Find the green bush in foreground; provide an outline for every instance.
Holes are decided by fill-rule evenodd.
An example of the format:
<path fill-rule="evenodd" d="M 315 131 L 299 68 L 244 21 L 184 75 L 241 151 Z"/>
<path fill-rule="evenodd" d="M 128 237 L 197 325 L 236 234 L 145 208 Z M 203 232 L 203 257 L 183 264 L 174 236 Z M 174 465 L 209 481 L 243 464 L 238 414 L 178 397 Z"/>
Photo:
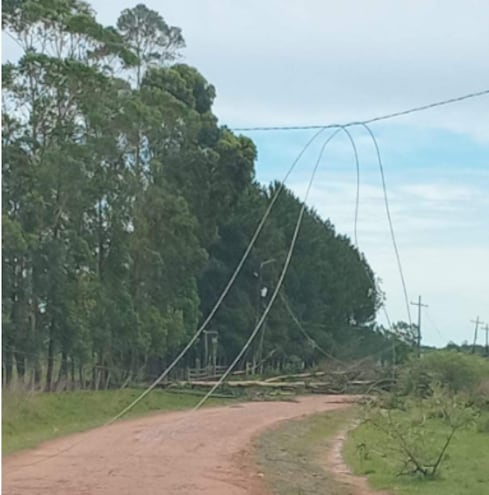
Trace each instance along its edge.
<path fill-rule="evenodd" d="M 402 466 L 388 436 L 380 431 L 371 423 L 363 423 L 348 436 L 344 451 L 347 462 L 352 468 L 355 474 L 367 476 L 370 483 L 373 487 L 400 495 L 487 495 L 489 483 L 489 472 L 487 468 L 489 464 L 489 433 L 480 432 L 475 425 L 470 425 L 458 431 L 454 436 L 446 453 L 442 464 L 435 478 L 428 478 L 421 476 L 399 476 L 399 472 Z M 445 429 L 444 425 L 438 420 L 429 421 L 429 435 L 440 436 L 440 429 Z"/>
<path fill-rule="evenodd" d="M 375 398 L 365 409 L 365 421 L 349 435 L 345 447 L 345 456 L 356 473 L 366 475 L 375 487 L 392 490 L 401 495 L 458 495 L 487 495 L 489 483 L 489 388 L 489 360 L 474 355 L 445 350 L 428 352 L 419 359 L 413 360 L 398 370 L 398 382 L 391 393 Z"/>

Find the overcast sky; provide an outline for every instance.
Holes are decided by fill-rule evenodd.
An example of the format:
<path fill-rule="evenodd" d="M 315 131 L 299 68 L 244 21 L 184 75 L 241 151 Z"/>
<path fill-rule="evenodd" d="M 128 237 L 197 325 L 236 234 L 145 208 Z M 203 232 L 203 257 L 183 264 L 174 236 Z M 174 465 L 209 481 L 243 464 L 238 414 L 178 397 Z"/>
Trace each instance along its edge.
<path fill-rule="evenodd" d="M 489 2 L 485 0 L 342 0 L 181 0 L 167 1 L 147 0 L 147 6 L 160 12 L 169 23 L 181 27 L 188 46 L 182 53 L 184 62 L 195 65 L 218 90 L 214 110 L 222 123 L 232 127 L 260 125 L 318 124 L 358 120 L 489 88 Z M 441 345 L 450 340 L 458 342 L 474 337 L 471 320 L 478 315 L 489 323 L 489 96 L 373 125 L 384 159 L 392 216 L 403 263 L 410 300 L 421 294 L 429 307 L 423 315 L 423 343 Z M 380 179 L 371 142 L 365 132 L 354 130 L 361 161 L 361 189 L 359 245 L 383 283 L 391 320 L 407 319 L 384 209 Z M 354 162 L 350 143 L 340 135 L 328 149 L 309 201 L 324 217 L 329 217 L 341 233 L 352 234 L 355 190 Z M 263 182 L 281 178 L 312 132 L 248 133 L 258 146 L 257 178 Z M 319 140 L 289 180 L 289 185 L 299 196 L 304 194 L 309 172 L 318 152 Z M 114 24 L 119 11 L 136 3 L 95 0 L 91 2 L 103 23 Z M 3 52 L 9 54 L 8 39 Z"/>

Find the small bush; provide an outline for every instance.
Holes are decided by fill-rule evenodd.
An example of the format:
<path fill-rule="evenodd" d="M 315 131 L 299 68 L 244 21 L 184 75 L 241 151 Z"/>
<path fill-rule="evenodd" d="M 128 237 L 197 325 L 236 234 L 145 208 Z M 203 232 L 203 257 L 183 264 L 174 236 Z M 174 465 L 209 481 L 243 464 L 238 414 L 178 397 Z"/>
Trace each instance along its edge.
<path fill-rule="evenodd" d="M 480 416 L 477 421 L 477 431 L 481 433 L 488 433 L 489 435 L 489 414 L 485 413 Z"/>
<path fill-rule="evenodd" d="M 418 397 L 426 397 L 432 394 L 431 383 L 438 383 L 450 393 L 465 393 L 475 397 L 476 388 L 485 380 L 489 381 L 489 360 L 474 355 L 448 350 L 430 352 L 412 361 L 401 370 L 398 385 L 398 392 L 405 395 L 414 395 Z M 487 397 L 489 403 L 489 390 L 486 390 Z"/>
<path fill-rule="evenodd" d="M 482 410 L 489 411 L 489 377 L 482 379 L 476 386 L 473 390 L 471 394 L 471 398 L 475 406 Z"/>

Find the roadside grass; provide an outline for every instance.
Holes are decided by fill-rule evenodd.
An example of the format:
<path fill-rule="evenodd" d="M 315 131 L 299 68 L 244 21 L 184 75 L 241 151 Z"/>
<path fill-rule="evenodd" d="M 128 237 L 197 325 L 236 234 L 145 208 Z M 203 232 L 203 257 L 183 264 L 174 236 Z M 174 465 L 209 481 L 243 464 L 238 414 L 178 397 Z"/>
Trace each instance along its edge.
<path fill-rule="evenodd" d="M 2 395 L 2 453 L 7 454 L 23 449 L 35 447 L 46 440 L 100 426 L 119 412 L 137 397 L 142 391 L 137 389 L 127 389 L 123 390 L 62 392 L 58 393 L 41 393 L 29 394 L 24 392 L 4 391 Z M 159 411 L 169 411 L 190 408 L 194 406 L 199 399 L 190 395 L 169 393 L 161 390 L 153 390 L 124 417 L 129 418 Z M 209 406 L 227 404 L 230 400 L 212 399 L 205 404 Z"/>
<path fill-rule="evenodd" d="M 266 432 L 255 440 L 256 458 L 260 470 L 271 493 L 283 495 L 344 495 L 350 491 L 325 470 L 322 460 L 330 447 L 332 439 L 337 432 L 348 425 L 353 419 L 357 413 L 357 409 L 353 407 L 346 410 L 328 412 L 284 423 L 277 428 Z"/>
<path fill-rule="evenodd" d="M 489 495 L 489 432 L 482 431 L 477 425 L 471 426 L 457 432 L 447 452 L 447 456 L 443 462 L 438 476 L 431 480 L 407 475 L 399 475 L 401 465 L 392 451 L 393 446 L 385 434 L 381 432 L 370 423 L 363 423 L 349 434 L 343 452 L 346 460 L 356 475 L 366 475 L 371 485 L 375 488 L 388 490 L 397 495 Z M 440 423 L 431 422 L 427 435 L 439 435 L 442 428 Z"/>

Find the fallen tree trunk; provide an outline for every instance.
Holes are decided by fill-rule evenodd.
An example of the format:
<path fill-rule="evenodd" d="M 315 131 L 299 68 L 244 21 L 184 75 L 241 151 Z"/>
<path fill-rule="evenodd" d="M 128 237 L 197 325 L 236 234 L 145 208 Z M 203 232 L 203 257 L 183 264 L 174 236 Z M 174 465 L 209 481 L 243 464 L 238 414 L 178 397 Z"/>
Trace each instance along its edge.
<path fill-rule="evenodd" d="M 316 372 L 305 373 L 295 374 L 290 374 L 277 376 L 269 378 L 263 381 L 266 383 L 271 383 L 284 380 L 290 379 L 303 378 L 307 378 L 321 376 L 323 376 L 327 373 L 323 371 L 320 371 Z"/>
<path fill-rule="evenodd" d="M 285 389 L 287 388 L 292 389 L 306 388 L 306 382 L 302 381 L 290 382 L 271 382 L 252 380 L 245 380 L 243 381 L 227 381 L 222 384 L 224 386 L 234 388 L 249 388 L 258 387 L 262 388 Z M 178 382 L 179 386 L 210 388 L 214 387 L 219 382 L 215 381 L 185 381 L 183 382 Z"/>
<path fill-rule="evenodd" d="M 381 384 L 390 383 L 390 379 L 376 380 L 355 380 L 340 382 L 334 380 L 322 381 L 303 381 L 305 380 L 286 382 L 288 381 L 273 381 L 267 380 L 263 381 L 257 380 L 233 380 L 222 383 L 222 386 L 233 388 L 258 388 L 267 389 L 290 390 L 298 391 L 303 390 L 318 393 L 337 393 L 354 389 L 357 390 L 368 390 Z M 171 384 L 172 387 L 195 388 L 202 388 L 209 389 L 217 385 L 219 381 L 197 380 L 190 381 L 182 381 Z"/>

